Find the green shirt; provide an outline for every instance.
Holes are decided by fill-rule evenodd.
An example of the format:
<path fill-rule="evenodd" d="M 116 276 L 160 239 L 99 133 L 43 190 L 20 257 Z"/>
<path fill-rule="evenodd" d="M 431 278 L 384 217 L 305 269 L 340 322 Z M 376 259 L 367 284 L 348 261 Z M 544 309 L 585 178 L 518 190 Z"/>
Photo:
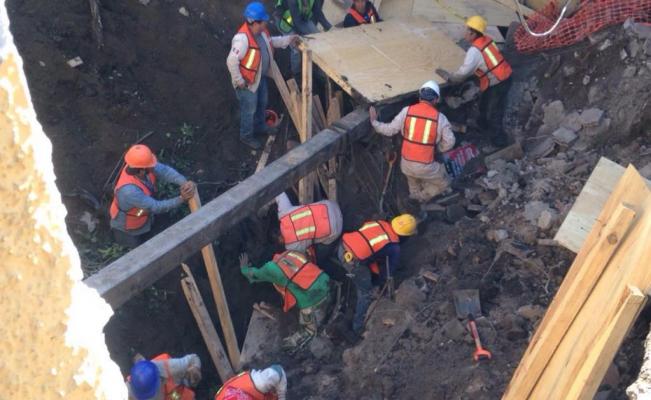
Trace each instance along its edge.
<path fill-rule="evenodd" d="M 247 278 L 250 283 L 261 282 L 268 282 L 283 287 L 287 284 L 287 288 L 296 299 L 298 308 L 302 309 L 314 306 L 321 302 L 329 294 L 329 276 L 325 273 L 321 273 L 309 289 L 304 290 L 294 283 L 289 281 L 279 266 L 274 261 L 269 261 L 259 268 L 249 266 L 241 267 L 242 274 Z"/>

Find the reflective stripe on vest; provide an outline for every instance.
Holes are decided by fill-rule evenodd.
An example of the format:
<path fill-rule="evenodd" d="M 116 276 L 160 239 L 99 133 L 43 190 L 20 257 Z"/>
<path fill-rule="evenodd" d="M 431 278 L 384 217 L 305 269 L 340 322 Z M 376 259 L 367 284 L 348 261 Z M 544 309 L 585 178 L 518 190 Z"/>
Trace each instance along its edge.
<path fill-rule="evenodd" d="M 399 243 L 399 236 L 394 232 L 389 223 L 385 221 L 379 220 L 366 222 L 359 230 L 349 233 L 345 233 L 342 237 L 342 241 L 346 250 L 350 251 L 358 260 L 363 261 L 367 259 L 379 251 L 385 246 L 390 243 Z"/>
<path fill-rule="evenodd" d="M 277 396 L 273 394 L 265 394 L 257 389 L 250 375 L 250 372 L 243 372 L 227 380 L 217 392 L 213 400 L 220 400 L 224 399 L 228 396 L 239 396 L 234 398 L 252 400 L 277 400 Z"/>
<path fill-rule="evenodd" d="M 280 218 L 280 227 L 285 245 L 291 244 L 305 240 L 317 240 L 325 238 L 331 235 L 331 224 L 329 219 L 328 208 L 325 204 L 311 204 L 296 209 Z"/>
<path fill-rule="evenodd" d="M 374 12 L 372 7 L 367 7 L 365 15 L 360 14 L 354 7 L 351 7 L 348 12 L 355 20 L 359 24 L 363 24 L 376 23 L 377 20 Z"/>
<path fill-rule="evenodd" d="M 439 111 L 429 103 L 421 102 L 409 107 L 402 131 L 403 139 L 401 154 L 405 160 L 427 164 L 431 164 L 435 159 L 435 147 L 437 139 L 438 123 Z"/>
<path fill-rule="evenodd" d="M 507 79 L 511 76 L 512 70 L 510 66 L 501 53 L 492 39 L 485 35 L 476 39 L 471 45 L 479 50 L 486 65 L 488 71 L 483 71 L 479 68 L 475 71 L 475 75 L 478 77 L 481 91 L 487 90 L 490 85 L 490 75 L 494 76 L 499 83 Z"/>
<path fill-rule="evenodd" d="M 285 285 L 274 284 L 274 286 L 283 298 L 283 310 L 287 313 L 296 303 L 296 299 L 288 289 L 289 284 L 293 283 L 302 290 L 307 291 L 321 275 L 322 271 L 305 256 L 299 252 L 289 250 L 277 255 L 273 257 L 273 261 L 277 264 L 287 279 Z"/>
<path fill-rule="evenodd" d="M 117 194 L 119 189 L 126 185 L 132 184 L 141 189 L 145 195 L 150 196 L 154 195 L 156 184 L 156 176 L 150 172 L 147 176 L 152 186 L 147 185 L 143 180 L 135 176 L 127 174 L 125 165 L 122 171 L 115 186 L 113 193 L 113 199 L 110 206 L 110 216 L 112 220 L 116 220 L 120 212 L 125 213 L 125 223 L 124 230 L 137 230 L 145 225 L 149 217 L 149 210 L 138 208 L 132 208 L 125 211 L 120 208 Z"/>
<path fill-rule="evenodd" d="M 166 372 L 167 376 L 164 386 L 164 400 L 195 400 L 195 395 L 193 391 L 185 386 L 175 383 L 173 376 L 169 367 L 169 361 L 171 358 L 170 354 L 164 353 L 153 358 L 152 361 L 161 361 Z"/>
<path fill-rule="evenodd" d="M 276 4 L 276 8 L 285 9 L 279 22 L 279 29 L 281 32 L 286 34 L 291 32 L 294 28 L 292 15 L 289 9 L 285 3 L 288 0 L 278 0 Z M 297 0 L 299 12 L 304 20 L 311 20 L 313 15 L 313 8 L 315 0 L 308 0 L 308 3 L 304 5 L 304 0 Z"/>
<path fill-rule="evenodd" d="M 248 84 L 254 83 L 261 63 L 261 55 L 260 44 L 258 44 L 247 23 L 244 23 L 237 32 L 247 35 L 248 47 L 246 52 L 240 63 L 240 72 L 242 76 Z M 269 56 L 273 58 L 273 50 L 268 45 Z M 266 30 L 260 34 L 266 35 L 267 39 L 270 37 L 269 32 Z M 267 41 L 263 39 L 263 45 L 267 45 Z"/>

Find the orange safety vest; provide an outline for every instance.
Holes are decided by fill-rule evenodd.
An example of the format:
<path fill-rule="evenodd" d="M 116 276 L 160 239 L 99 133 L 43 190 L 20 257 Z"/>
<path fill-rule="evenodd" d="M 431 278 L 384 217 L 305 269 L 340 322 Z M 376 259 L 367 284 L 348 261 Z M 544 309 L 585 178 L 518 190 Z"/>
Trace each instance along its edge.
<path fill-rule="evenodd" d="M 125 212 L 126 214 L 125 230 L 135 230 L 140 228 L 145 225 L 149 217 L 149 210 L 134 207 L 127 211 L 120 209 L 118 199 L 117 193 L 120 188 L 126 185 L 131 184 L 135 185 L 141 189 L 147 196 L 152 196 L 155 191 L 156 185 L 156 176 L 151 172 L 148 173 L 148 178 L 151 183 L 151 187 L 137 177 L 126 173 L 126 165 L 123 169 L 115 186 L 113 199 L 110 208 L 110 213 L 111 219 L 116 219 L 120 211 Z"/>
<path fill-rule="evenodd" d="M 277 400 L 277 395 L 273 394 L 266 394 L 259 391 L 256 387 L 250 375 L 250 372 L 243 372 L 226 381 L 217 392 L 213 400 L 223 400 L 227 399 L 240 400 Z"/>
<path fill-rule="evenodd" d="M 500 83 L 511 76 L 512 70 L 510 66 L 501 53 L 492 38 L 485 35 L 476 39 L 472 44 L 472 46 L 478 49 L 481 53 L 488 70 L 484 71 L 478 68 L 475 73 L 479 80 L 480 86 L 480 90 L 484 91 L 488 89 L 490 83 L 489 78 L 489 74 L 493 74 Z"/>
<path fill-rule="evenodd" d="M 328 237 L 331 233 L 330 223 L 327 206 L 324 204 L 312 204 L 298 208 L 283 216 L 280 220 L 280 229 L 285 244 L 291 244 L 305 240 L 316 240 Z"/>
<path fill-rule="evenodd" d="M 296 251 L 289 250 L 273 256 L 273 261 L 277 264 L 284 274 L 288 281 L 285 286 L 274 284 L 275 288 L 283 298 L 283 311 L 288 312 L 296 303 L 296 299 L 288 288 L 289 283 L 293 283 L 303 290 L 308 290 L 323 272 L 318 266 L 308 260 L 306 256 L 301 253 Z"/>
<path fill-rule="evenodd" d="M 435 149 L 437 137 L 439 112 L 434 106 L 426 102 L 422 101 L 409 107 L 402 131 L 403 139 L 401 154 L 404 159 L 425 164 L 431 164 L 435 159 Z"/>
<path fill-rule="evenodd" d="M 246 34 L 248 41 L 248 49 L 244 56 L 240 62 L 240 73 L 247 83 L 251 84 L 254 82 L 261 63 L 261 58 L 260 47 L 250 29 L 249 25 L 245 22 L 237 32 Z M 270 41 L 270 35 L 269 31 L 265 29 L 262 33 L 264 36 L 265 34 Z M 273 58 L 273 49 L 269 47 L 269 56 Z M 266 46 L 266 41 L 262 44 Z"/>
<path fill-rule="evenodd" d="M 380 250 L 389 243 L 399 243 L 399 237 L 394 231 L 388 222 L 381 220 L 365 222 L 357 231 L 342 234 L 342 239 L 345 249 L 353 254 L 358 260 L 363 261 L 369 258 Z"/>
<path fill-rule="evenodd" d="M 376 23 L 377 21 L 377 17 L 374 12 L 372 7 L 368 7 L 365 15 L 360 14 L 353 6 L 347 11 L 359 24 L 363 24 Z"/>

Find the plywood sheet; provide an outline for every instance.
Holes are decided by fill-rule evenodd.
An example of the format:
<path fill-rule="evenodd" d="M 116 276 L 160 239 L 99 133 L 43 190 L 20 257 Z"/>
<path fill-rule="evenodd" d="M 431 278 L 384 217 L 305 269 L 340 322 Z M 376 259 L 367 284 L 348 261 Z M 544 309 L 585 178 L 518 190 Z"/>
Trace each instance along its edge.
<path fill-rule="evenodd" d="M 580 250 L 588 234 L 592 229 L 598 216 L 619 180 L 624 174 L 625 168 L 614 162 L 606 158 L 601 158 L 592 173 L 560 228 L 554 239 L 563 246 L 576 253 Z M 651 187 L 651 183 L 647 182 Z"/>
<path fill-rule="evenodd" d="M 476 15 L 480 15 L 487 19 L 489 25 L 496 26 L 509 26 L 511 22 L 516 21 L 517 17 L 514 11 L 500 2 L 495 0 L 383 0 L 382 4 L 379 11 L 380 15 L 383 19 L 387 19 L 411 15 L 422 16 L 429 20 L 434 22 L 457 23 L 463 23 L 468 16 Z"/>
<path fill-rule="evenodd" d="M 357 95 L 370 102 L 386 101 L 415 91 L 426 81 L 432 79 L 443 82 L 434 72 L 436 68 L 455 70 L 463 61 L 465 53 L 459 46 L 430 22 L 420 16 L 386 21 L 381 23 L 331 31 L 312 35 L 304 42 L 313 52 L 314 62 L 351 95 Z"/>

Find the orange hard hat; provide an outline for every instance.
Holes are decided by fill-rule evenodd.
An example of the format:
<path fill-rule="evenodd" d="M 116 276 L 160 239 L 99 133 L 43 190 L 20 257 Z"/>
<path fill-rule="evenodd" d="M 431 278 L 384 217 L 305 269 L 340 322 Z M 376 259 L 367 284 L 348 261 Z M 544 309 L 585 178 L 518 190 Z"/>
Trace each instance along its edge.
<path fill-rule="evenodd" d="M 156 156 L 152 152 L 148 146 L 141 144 L 136 144 L 129 149 L 125 155 L 125 162 L 129 168 L 152 168 L 156 165 L 157 161 Z"/>

